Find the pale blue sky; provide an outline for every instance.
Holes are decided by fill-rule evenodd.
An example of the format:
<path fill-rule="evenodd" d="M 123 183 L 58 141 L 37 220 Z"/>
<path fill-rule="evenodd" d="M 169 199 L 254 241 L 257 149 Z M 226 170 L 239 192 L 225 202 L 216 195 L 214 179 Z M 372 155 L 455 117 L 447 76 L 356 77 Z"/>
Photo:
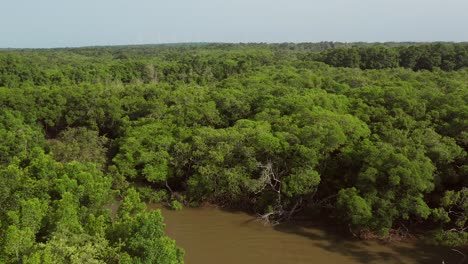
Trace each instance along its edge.
<path fill-rule="evenodd" d="M 276 0 L 164 0 L 0 0 L 0 47 L 54 47 L 189 42 L 288 42 L 353 41 L 468 41 L 468 0 Z"/>

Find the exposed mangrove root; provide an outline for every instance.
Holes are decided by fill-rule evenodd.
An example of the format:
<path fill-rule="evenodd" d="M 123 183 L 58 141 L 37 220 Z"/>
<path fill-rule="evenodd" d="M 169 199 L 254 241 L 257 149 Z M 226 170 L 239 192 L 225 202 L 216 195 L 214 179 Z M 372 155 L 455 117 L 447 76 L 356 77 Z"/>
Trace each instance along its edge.
<path fill-rule="evenodd" d="M 289 221 L 292 217 L 293 215 L 297 213 L 305 207 L 301 206 L 303 200 L 300 198 L 295 204 L 291 210 L 285 210 L 282 205 L 279 205 L 272 211 L 258 216 L 265 224 L 274 226 L 286 221 Z"/>

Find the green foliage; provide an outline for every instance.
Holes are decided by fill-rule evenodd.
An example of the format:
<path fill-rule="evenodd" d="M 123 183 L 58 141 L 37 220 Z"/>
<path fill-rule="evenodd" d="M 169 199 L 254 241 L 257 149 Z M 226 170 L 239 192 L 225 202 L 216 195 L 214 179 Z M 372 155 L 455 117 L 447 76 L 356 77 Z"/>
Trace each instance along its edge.
<path fill-rule="evenodd" d="M 356 226 L 367 226 L 372 217 L 372 209 L 366 200 L 359 195 L 357 190 L 353 186 L 353 188 L 344 189 L 339 192 L 337 200 L 337 208 L 344 216 L 352 224 Z"/>
<path fill-rule="evenodd" d="M 456 247 L 462 245 L 466 245 L 467 242 L 468 244 L 468 232 L 462 232 L 446 230 L 439 230 L 434 232 L 433 236 L 433 240 L 436 244 L 451 247 Z"/>
<path fill-rule="evenodd" d="M 145 186 L 141 187 L 138 187 L 137 190 L 141 198 L 144 202 L 151 203 L 157 203 L 164 202 L 168 200 L 169 196 L 166 190 L 160 189 L 162 190 L 156 190 L 152 188 L 149 186 Z"/>
<path fill-rule="evenodd" d="M 184 252 L 175 245 L 175 242 L 164 235 L 164 228 L 163 219 L 160 211 L 155 211 L 147 212 L 145 204 L 140 202 L 140 198 L 135 189 L 130 188 L 127 192 L 125 197 L 118 211 L 118 217 L 108 232 L 111 242 L 117 246 L 123 241 L 122 250 L 128 254 L 124 259 L 133 263 L 183 263 Z"/>
<path fill-rule="evenodd" d="M 12 161 L 13 156 L 27 155 L 30 150 L 37 146 L 43 146 L 44 144 L 43 134 L 38 126 L 28 124 L 20 112 L 7 110 L 2 108 L 0 111 L 0 153 L 3 153 L 0 157 L 0 164 L 5 165 Z"/>
<path fill-rule="evenodd" d="M 103 174 L 96 164 L 79 162 L 59 163 L 40 149 L 36 148 L 23 158 L 14 158 L 10 165 L 0 167 L 0 187 L 3 191 L 1 199 L 0 225 L 5 228 L 0 229 L 0 254 L 6 263 L 116 263 L 123 256 L 127 256 L 131 259 L 141 259 L 136 255 L 137 250 L 123 249 L 120 242 L 131 243 L 132 236 L 125 236 L 114 242 L 108 232 L 121 222 L 120 218 L 113 221 L 105 208 L 113 198 L 111 187 L 111 178 Z M 160 231 L 157 241 L 153 241 L 152 233 L 146 237 L 153 245 L 149 254 L 156 257 L 145 263 L 183 263 L 183 253 L 175 246 L 174 242 L 163 235 L 162 222 L 158 224 Z M 140 201 L 136 190 L 130 189 L 119 210 L 118 216 L 129 221 L 135 221 L 135 213 L 148 221 L 162 221 L 162 217 L 149 219 L 144 205 Z M 140 223 L 136 224 L 124 221 L 123 226 L 127 229 L 131 228 L 138 230 Z"/>
<path fill-rule="evenodd" d="M 23 229 L 19 229 L 13 225 L 7 228 L 4 234 L 4 245 L 3 252 L 8 256 L 12 256 L 12 260 L 20 261 L 23 255 L 29 254 L 27 253 L 32 247 L 34 243 L 34 233 L 28 228 Z"/>
<path fill-rule="evenodd" d="M 365 230 L 385 235 L 403 223 L 411 228 L 433 226 L 439 228 L 438 239 L 462 244 L 466 237 L 466 193 L 468 166 L 468 49 L 466 43 L 384 43 L 380 44 L 323 42 L 295 44 L 200 44 L 43 50 L 8 50 L 0 53 L 0 260 L 7 263 L 84 263 L 180 263 L 184 254 L 164 234 L 160 212 L 147 212 L 142 200 L 150 202 L 169 201 L 168 193 L 172 193 L 173 207 L 178 208 L 177 200 L 191 205 L 209 202 L 240 207 L 260 213 L 281 213 L 277 220 L 287 219 L 297 211 L 310 207 L 357 230 Z M 115 216 L 106 209 L 117 193 L 123 194 L 123 200 Z"/>
<path fill-rule="evenodd" d="M 285 179 L 284 185 L 283 187 L 283 191 L 287 196 L 292 197 L 298 195 L 306 196 L 311 194 L 315 192 L 320 182 L 320 176 L 317 171 L 310 169 L 306 169 L 297 171 Z"/>
<path fill-rule="evenodd" d="M 447 231 L 445 235 L 449 235 L 451 230 L 451 236 L 455 237 L 456 236 L 467 241 L 468 238 L 465 231 L 468 227 L 468 188 L 464 186 L 461 190 L 457 191 L 452 190 L 446 191 L 440 202 L 441 207 L 434 209 L 433 213 L 434 219 L 440 221 L 443 225 L 451 227 L 450 231 Z"/>
<path fill-rule="evenodd" d="M 127 135 L 123 139 L 120 145 L 120 151 L 113 160 L 122 174 L 130 178 L 144 178 L 150 182 L 163 182 L 169 177 L 169 163 L 171 158 L 168 152 L 175 141 L 171 133 L 171 126 L 162 122 L 148 122 L 150 123 L 129 128 Z"/>
<path fill-rule="evenodd" d="M 319 60 L 335 67 L 349 67 L 354 68 L 359 67 L 362 69 L 380 69 L 400 67 L 409 68 L 415 70 L 433 70 L 436 68 L 440 68 L 446 71 L 457 70 L 468 66 L 467 61 L 467 45 L 464 43 L 457 44 L 441 43 L 429 44 L 394 47 L 386 47 L 381 45 L 371 46 L 364 46 L 354 45 L 351 47 L 343 47 L 325 50 L 320 53 Z"/>
<path fill-rule="evenodd" d="M 128 238 L 125 248 L 127 252 L 134 256 L 133 261 L 137 263 L 167 263 L 174 264 L 183 262 L 183 251 L 179 249 L 175 246 L 175 242 L 167 237 L 163 236 L 164 232 L 162 222 L 163 220 L 160 211 L 151 211 L 153 212 L 142 214 L 137 214 L 130 222 L 126 223 L 130 228 L 130 233 L 126 235 Z"/>
<path fill-rule="evenodd" d="M 82 127 L 77 128 L 70 128 L 60 133 L 57 139 L 50 141 L 52 152 L 55 159 L 64 163 L 74 161 L 78 161 L 82 163 L 91 162 L 98 164 L 102 167 L 106 162 L 106 155 L 107 150 L 105 146 L 108 140 L 107 138 L 99 136 L 97 131 L 92 131 Z"/>
<path fill-rule="evenodd" d="M 183 209 L 183 206 L 181 202 L 180 204 L 180 202 L 176 200 L 172 200 L 170 204 L 170 206 L 172 210 L 179 211 Z"/>
<path fill-rule="evenodd" d="M 352 48 L 339 48 L 335 49 L 331 49 L 324 52 L 323 51 L 322 57 L 323 55 L 322 61 L 332 66 L 337 67 L 350 67 L 352 68 L 359 67 L 361 58 L 359 53 L 356 49 Z"/>

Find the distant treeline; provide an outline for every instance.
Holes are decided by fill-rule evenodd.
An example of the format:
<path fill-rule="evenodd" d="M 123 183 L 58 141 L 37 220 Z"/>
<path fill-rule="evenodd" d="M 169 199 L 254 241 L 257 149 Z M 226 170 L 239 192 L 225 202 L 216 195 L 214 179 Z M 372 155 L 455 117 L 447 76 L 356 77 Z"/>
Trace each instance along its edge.
<path fill-rule="evenodd" d="M 457 70 L 468 66 L 468 44 L 442 44 L 429 44 L 405 47 L 405 46 L 392 48 L 383 46 L 353 47 L 349 47 L 331 49 L 321 52 L 317 59 L 335 67 L 348 67 L 366 69 L 378 69 L 402 67 L 416 70 L 432 70 L 437 67 L 445 71 Z"/>
<path fill-rule="evenodd" d="M 346 67 L 366 69 L 380 69 L 401 67 L 416 70 L 433 70 L 437 68 L 446 71 L 457 70 L 468 66 L 468 43 L 419 43 L 411 45 L 411 43 L 383 43 L 379 44 L 322 42 L 318 43 L 248 44 L 206 44 L 202 43 L 104 47 L 99 47 L 27 50 L 7 50 L 0 53 L 0 86 L 11 87 L 29 85 L 48 85 L 77 84 L 85 82 L 94 83 L 106 83 L 118 81 L 124 83 L 138 82 L 145 83 L 175 80 L 183 80 L 189 83 L 193 78 L 202 83 L 229 77 L 233 74 L 248 72 L 257 67 L 279 63 L 285 64 L 306 64 L 311 61 L 319 61 L 335 67 Z"/>

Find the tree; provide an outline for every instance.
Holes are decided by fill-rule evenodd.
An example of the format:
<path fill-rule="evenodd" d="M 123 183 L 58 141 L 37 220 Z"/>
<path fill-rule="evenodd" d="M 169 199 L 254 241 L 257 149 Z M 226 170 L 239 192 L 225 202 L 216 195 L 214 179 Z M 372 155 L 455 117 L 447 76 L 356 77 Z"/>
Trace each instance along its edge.
<path fill-rule="evenodd" d="M 93 162 L 97 164 L 102 168 L 106 162 L 107 149 L 105 146 L 109 140 L 106 137 L 100 136 L 97 131 L 88 130 L 86 127 L 79 127 L 77 128 L 70 128 L 60 133 L 57 139 L 49 141 L 51 145 L 53 155 L 55 159 L 64 163 L 74 161 L 78 161 L 84 163 L 89 162 Z"/>
<path fill-rule="evenodd" d="M 331 49 L 326 51 L 322 53 L 322 61 L 332 66 L 337 67 L 346 67 L 355 68 L 359 67 L 361 62 L 361 58 L 359 52 L 354 48 L 339 48 L 335 49 Z"/>

